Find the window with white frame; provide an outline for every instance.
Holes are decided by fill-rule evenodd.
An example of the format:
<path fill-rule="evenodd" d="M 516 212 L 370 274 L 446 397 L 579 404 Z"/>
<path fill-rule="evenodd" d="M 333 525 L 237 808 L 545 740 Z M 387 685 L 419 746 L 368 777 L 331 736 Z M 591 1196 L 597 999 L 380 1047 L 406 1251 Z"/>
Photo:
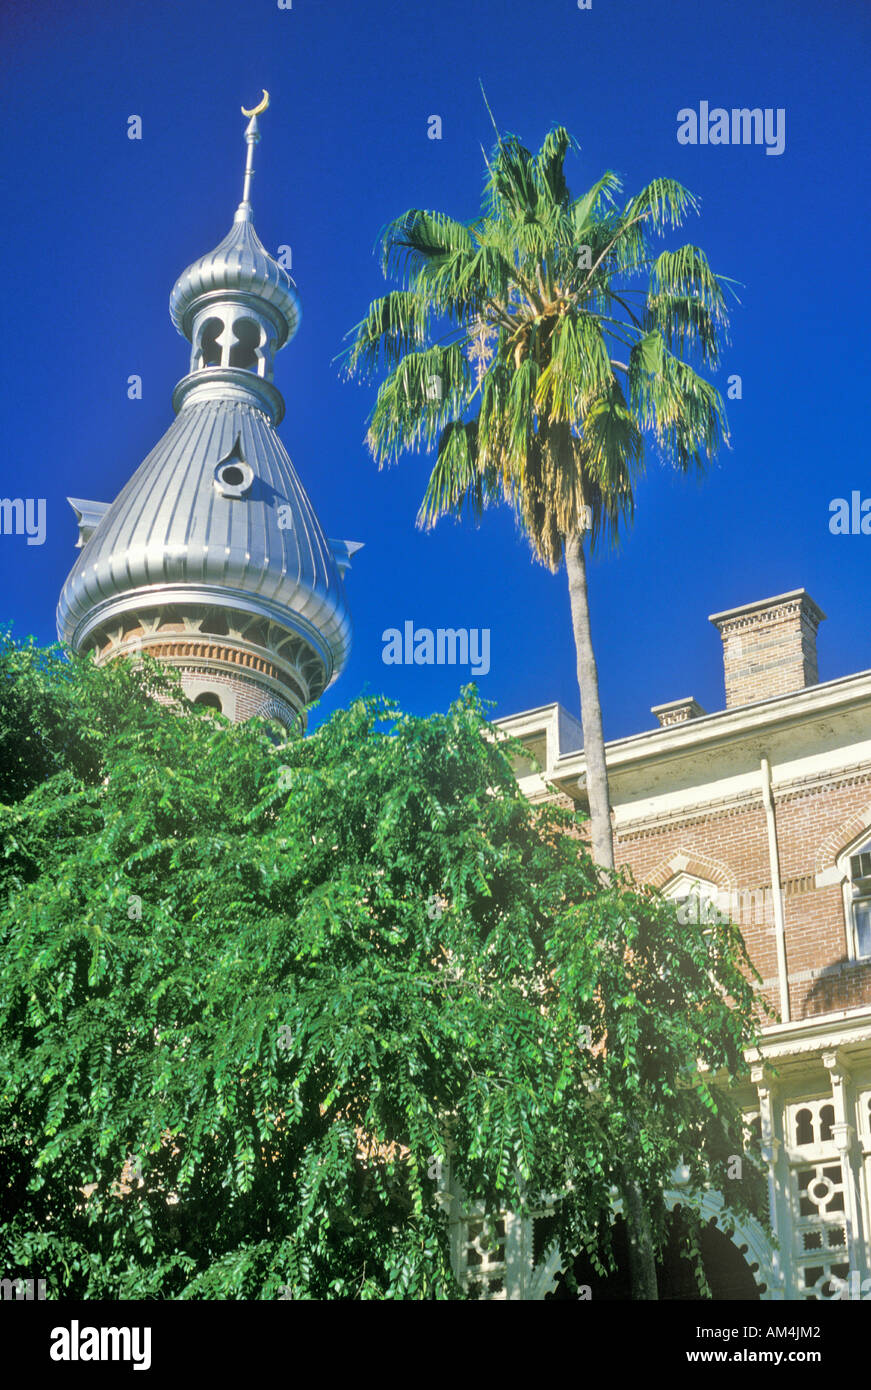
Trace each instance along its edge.
<path fill-rule="evenodd" d="M 854 847 L 845 854 L 842 864 L 846 871 L 844 885 L 845 907 L 848 933 L 849 953 L 852 959 L 871 959 L 871 838 L 862 844 Z"/>

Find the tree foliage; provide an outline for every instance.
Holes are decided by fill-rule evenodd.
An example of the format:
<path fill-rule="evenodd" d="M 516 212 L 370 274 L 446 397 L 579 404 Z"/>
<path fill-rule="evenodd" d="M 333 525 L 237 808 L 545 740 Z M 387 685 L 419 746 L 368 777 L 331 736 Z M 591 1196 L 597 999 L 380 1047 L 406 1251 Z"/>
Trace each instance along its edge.
<path fill-rule="evenodd" d="M 628 1170 L 660 1213 L 660 1189 L 681 1157 L 690 1167 L 689 1190 L 720 1185 L 743 1210 L 753 1185 L 726 1181 L 726 1160 L 742 1146 L 740 1117 L 717 1076 L 739 1074 L 753 1014 L 749 965 L 735 927 L 682 925 L 671 903 L 623 878 L 602 889 L 570 812 L 525 801 L 504 748 L 470 689 L 443 715 L 412 719 L 382 699 L 357 700 L 308 737 L 292 735 L 278 748 L 261 722 L 238 726 L 184 701 L 173 677 L 149 661 L 102 667 L 7 642 L 0 656 L 2 973 L 0 977 L 0 1269 L 46 1279 L 50 1298 L 447 1298 L 467 1296 L 450 1270 L 447 1199 L 432 1175 L 449 1155 L 454 1180 L 489 1212 L 554 1210 L 554 1236 L 566 1252 L 592 1247 L 604 1261 L 615 1174 Z"/>

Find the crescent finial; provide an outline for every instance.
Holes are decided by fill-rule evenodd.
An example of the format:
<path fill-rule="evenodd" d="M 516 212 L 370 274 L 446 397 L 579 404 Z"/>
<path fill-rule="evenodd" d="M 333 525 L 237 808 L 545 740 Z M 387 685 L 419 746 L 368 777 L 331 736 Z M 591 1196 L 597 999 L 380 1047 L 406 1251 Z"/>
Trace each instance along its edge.
<path fill-rule="evenodd" d="M 250 118 L 255 116 L 265 111 L 269 105 L 269 94 L 266 89 L 262 89 L 262 98 L 259 104 L 252 109 L 241 108 L 242 114 Z"/>

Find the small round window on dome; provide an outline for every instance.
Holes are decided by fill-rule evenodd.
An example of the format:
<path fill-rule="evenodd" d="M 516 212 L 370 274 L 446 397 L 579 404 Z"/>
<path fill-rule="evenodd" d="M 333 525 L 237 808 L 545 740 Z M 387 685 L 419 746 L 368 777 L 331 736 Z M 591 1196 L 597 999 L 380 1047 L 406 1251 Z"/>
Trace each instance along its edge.
<path fill-rule="evenodd" d="M 250 488 L 254 479 L 254 474 L 250 466 L 241 459 L 231 458 L 220 463 L 216 466 L 214 479 L 217 490 L 224 496 L 231 498 L 241 498 Z"/>
<path fill-rule="evenodd" d="M 222 712 L 222 704 L 219 696 L 213 692 L 203 692 L 195 697 L 194 703 Z"/>

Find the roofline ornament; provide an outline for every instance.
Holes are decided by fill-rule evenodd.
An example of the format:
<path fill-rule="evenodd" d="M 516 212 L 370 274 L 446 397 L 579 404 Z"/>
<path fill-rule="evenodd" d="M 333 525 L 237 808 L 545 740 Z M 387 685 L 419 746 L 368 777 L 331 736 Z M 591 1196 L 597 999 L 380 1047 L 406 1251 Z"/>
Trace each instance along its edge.
<path fill-rule="evenodd" d="M 270 99 L 268 91 L 262 88 L 262 98 L 260 103 L 250 110 L 243 107 L 241 109 L 242 114 L 249 118 L 254 117 L 262 113 L 268 108 Z"/>
<path fill-rule="evenodd" d="M 242 114 L 250 118 L 244 136 L 247 145 L 247 149 L 242 201 L 237 211 L 235 220 L 251 220 L 252 214 L 250 199 L 250 191 L 252 178 L 255 171 L 253 165 L 253 155 L 254 147 L 261 139 L 257 117 L 269 107 L 269 92 L 263 88 L 263 95 L 260 103 L 251 109 L 241 108 Z"/>

